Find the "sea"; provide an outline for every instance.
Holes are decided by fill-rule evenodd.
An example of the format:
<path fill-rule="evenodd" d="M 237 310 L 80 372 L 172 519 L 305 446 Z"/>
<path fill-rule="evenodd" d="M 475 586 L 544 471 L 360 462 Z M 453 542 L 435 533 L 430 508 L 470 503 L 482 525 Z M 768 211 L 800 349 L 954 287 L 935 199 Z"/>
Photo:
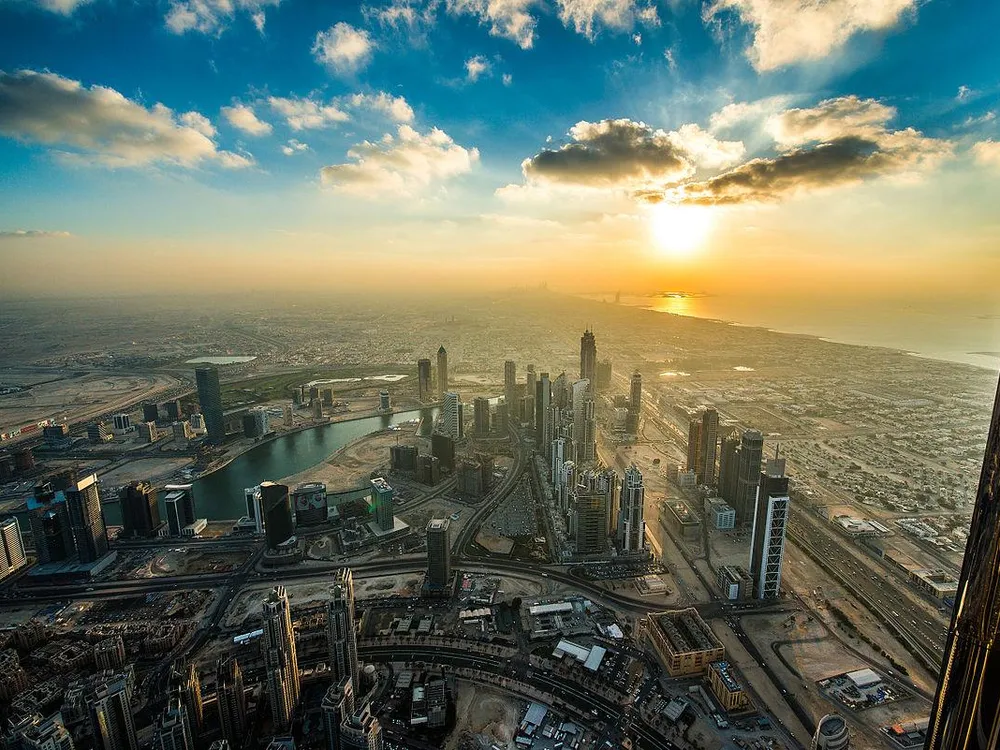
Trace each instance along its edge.
<path fill-rule="evenodd" d="M 734 296 L 679 292 L 666 292 L 652 295 L 586 294 L 587 298 L 646 308 L 664 313 L 716 320 L 735 325 L 761 327 L 779 332 L 810 335 L 833 342 L 890 348 L 929 358 L 966 364 L 994 371 L 1000 370 L 1000 298 L 991 304 L 960 300 L 917 299 L 884 301 L 833 299 L 789 299 L 774 294 L 772 288 L 757 296 Z"/>

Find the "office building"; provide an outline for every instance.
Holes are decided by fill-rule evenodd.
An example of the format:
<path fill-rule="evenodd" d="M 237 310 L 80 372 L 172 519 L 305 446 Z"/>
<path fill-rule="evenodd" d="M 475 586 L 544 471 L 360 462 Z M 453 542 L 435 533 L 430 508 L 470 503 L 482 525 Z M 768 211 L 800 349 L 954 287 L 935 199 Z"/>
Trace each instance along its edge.
<path fill-rule="evenodd" d="M 126 413 L 121 413 L 113 415 L 112 420 L 113 428 L 116 433 L 123 433 L 130 432 L 132 428 L 130 415 Z"/>
<path fill-rule="evenodd" d="M 789 506 L 788 479 L 784 474 L 784 459 L 767 460 L 765 471 L 761 473 L 756 502 L 751 537 L 751 551 L 749 571 L 753 581 L 754 598 L 763 600 L 779 597 Z"/>
<path fill-rule="evenodd" d="M 597 365 L 597 352 L 595 335 L 588 327 L 581 338 L 580 357 L 580 379 L 588 381 L 596 385 Z"/>
<path fill-rule="evenodd" d="M 19 521 L 14 516 L 0 520 L 0 580 L 25 566 L 27 561 L 20 529 Z"/>
<path fill-rule="evenodd" d="M 577 386 L 587 381 L 578 381 L 574 386 L 574 392 L 573 443 L 575 451 L 575 461 L 579 464 L 591 463 L 596 460 L 596 426 L 594 398 L 588 388 L 578 395 Z"/>
<path fill-rule="evenodd" d="M 195 664 L 181 661 L 173 665 L 171 675 L 171 690 L 178 695 L 186 711 L 186 715 L 191 727 L 196 731 L 202 728 L 204 721 L 204 709 L 201 691 L 200 678 Z"/>
<path fill-rule="evenodd" d="M 561 469 L 564 463 L 572 458 L 571 451 L 572 441 L 570 438 L 560 437 L 552 441 L 550 449 L 550 482 L 555 490 L 560 489 L 561 477 Z"/>
<path fill-rule="evenodd" d="M 394 527 L 394 490 L 384 478 L 378 477 L 371 480 L 372 493 L 370 511 L 376 524 L 384 531 L 391 531 Z"/>
<path fill-rule="evenodd" d="M 633 434 L 637 434 L 641 415 L 642 399 L 642 375 L 636 370 L 631 377 L 630 382 L 630 390 L 626 431 Z"/>
<path fill-rule="evenodd" d="M 734 529 L 736 525 L 736 511 L 729 505 L 720 498 L 708 498 L 706 501 L 706 520 L 711 523 L 714 528 L 721 531 L 729 531 Z"/>
<path fill-rule="evenodd" d="M 108 428 L 107 423 L 103 421 L 99 421 L 88 424 L 87 429 L 87 435 L 89 442 L 96 444 L 103 444 L 113 440 L 113 434 Z"/>
<path fill-rule="evenodd" d="M 623 553 L 642 553 L 646 550 L 644 512 L 644 488 L 642 474 L 633 463 L 626 469 L 622 486 L 617 529 L 617 538 L 619 551 Z"/>
<path fill-rule="evenodd" d="M 579 477 L 574 497 L 576 554 L 581 555 L 597 555 L 606 553 L 609 533 L 609 520 L 612 490 L 596 480 L 596 473 L 586 472 Z"/>
<path fill-rule="evenodd" d="M 132 692 L 131 682 L 124 675 L 116 675 L 113 679 L 98 683 L 87 699 L 87 710 L 96 746 L 101 750 L 138 750 L 138 744 L 131 706 Z"/>
<path fill-rule="evenodd" d="M 108 553 L 109 548 L 107 532 L 102 511 L 96 474 L 92 474 L 76 482 L 64 491 L 66 507 L 73 536 L 77 557 L 81 563 L 93 563 Z"/>
<path fill-rule="evenodd" d="M 702 444 L 702 424 L 700 419 L 693 419 L 689 421 L 687 455 L 687 461 L 686 468 L 688 472 L 694 473 L 696 477 L 696 481 L 700 479 L 702 470 L 701 452 Z"/>
<path fill-rule="evenodd" d="M 213 443 L 220 443 L 224 441 L 226 433 L 218 369 L 214 367 L 198 367 L 195 371 L 198 399 L 203 417 L 208 440 Z"/>
<path fill-rule="evenodd" d="M 370 705 L 366 703 L 346 720 L 341 727 L 341 750 L 383 750 L 384 744 L 381 726 L 378 720 L 371 712 Z"/>
<path fill-rule="evenodd" d="M 455 467 L 455 441 L 450 435 L 438 433 L 434 433 L 431 437 L 431 450 L 432 456 L 438 459 L 440 463 L 440 469 L 449 472 L 454 471 Z"/>
<path fill-rule="evenodd" d="M 117 634 L 102 640 L 95 644 L 94 649 L 95 664 L 98 670 L 117 670 L 125 666 L 127 656 L 123 639 L 121 635 Z"/>
<path fill-rule="evenodd" d="M 167 492 L 164 498 L 164 506 L 167 519 L 168 532 L 170 536 L 182 536 L 184 528 L 196 522 L 196 512 L 191 485 L 168 485 L 164 488 Z"/>
<path fill-rule="evenodd" d="M 425 456 L 417 457 L 417 463 L 416 478 L 422 483 L 429 486 L 434 486 L 440 481 L 441 475 L 441 460 L 436 456 Z M 443 436 L 433 436 L 436 437 L 445 437 Z"/>
<path fill-rule="evenodd" d="M 728 601 L 740 601 L 751 598 L 753 590 L 753 581 L 748 571 L 741 566 L 726 565 L 719 568 L 717 575 L 717 583 L 724 599 Z"/>
<path fill-rule="evenodd" d="M 350 677 L 344 677 L 338 681 L 334 681 L 325 694 L 321 705 L 326 741 L 326 750 L 341 750 L 341 727 L 356 711 L 353 683 Z"/>
<path fill-rule="evenodd" d="M 474 434 L 478 437 L 488 437 L 490 432 L 490 406 L 489 399 L 485 397 L 476 397 L 473 402 L 474 408 Z"/>
<path fill-rule="evenodd" d="M 154 750 L 194 750 L 195 736 L 193 730 L 191 719 L 182 701 L 176 697 L 172 697 L 163 713 L 160 717 L 154 731 Z"/>
<path fill-rule="evenodd" d="M 417 446 L 401 445 L 394 445 L 390 447 L 390 469 L 394 471 L 416 471 L 417 467 L 417 460 L 419 455 Z"/>
<path fill-rule="evenodd" d="M 244 489 L 246 508 L 246 514 L 247 518 L 255 522 L 255 533 L 259 535 L 264 533 L 264 517 L 262 505 L 262 495 L 260 485 Z"/>
<path fill-rule="evenodd" d="M 217 679 L 217 709 L 223 738 L 234 748 L 241 748 L 247 727 L 247 707 L 242 672 L 235 656 L 218 660 L 216 671 Z"/>
<path fill-rule="evenodd" d="M 431 370 L 431 360 L 427 358 L 418 359 L 418 398 L 422 401 L 428 400 L 431 394 L 431 383 L 432 379 Z"/>
<path fill-rule="evenodd" d="M 310 482 L 298 485 L 291 494 L 291 501 L 294 508 L 297 526 L 309 526 L 326 523 L 328 515 L 327 494 L 326 484 L 319 482 Z"/>
<path fill-rule="evenodd" d="M 729 430 L 723 432 L 720 442 L 719 459 L 719 467 L 717 485 L 717 493 L 719 497 L 731 505 L 735 505 L 737 492 L 737 486 L 739 474 L 740 436 L 736 430 Z"/>
<path fill-rule="evenodd" d="M 261 501 L 261 506 L 266 544 L 268 549 L 275 550 L 295 534 L 294 520 L 288 486 L 270 481 L 260 483 Z"/>
<path fill-rule="evenodd" d="M 459 394 L 452 392 L 443 393 L 444 405 L 442 416 L 441 432 L 456 441 L 461 440 L 464 436 L 464 431 L 462 407 Z"/>
<path fill-rule="evenodd" d="M 158 535 L 163 525 L 160 519 L 159 507 L 155 490 L 149 482 L 141 481 L 134 481 L 120 490 L 119 497 L 123 527 L 121 536 L 128 538 L 150 538 Z"/>
<path fill-rule="evenodd" d="M 721 660 L 725 657 L 725 647 L 694 607 L 690 608 L 649 614 L 644 629 L 650 644 L 659 657 L 671 677 L 684 677 L 705 674 L 710 663 Z"/>
<path fill-rule="evenodd" d="M 810 750 L 847 750 L 850 745 L 848 724 L 842 717 L 836 714 L 827 714 L 819 721 L 810 746 Z"/>
<path fill-rule="evenodd" d="M 163 409 L 165 413 L 166 420 L 171 422 L 181 420 L 183 416 L 180 401 L 176 399 L 166 401 L 163 405 Z"/>
<path fill-rule="evenodd" d="M 548 410 L 551 403 L 551 385 L 549 372 L 542 372 L 536 381 L 534 405 L 534 419 L 535 443 L 537 447 L 545 447 L 545 421 L 548 416 Z"/>
<path fill-rule="evenodd" d="M 754 510 L 761 473 L 761 468 L 763 449 L 763 435 L 757 430 L 746 430 L 741 437 L 738 461 L 738 470 L 735 495 L 730 501 L 736 511 L 736 519 L 738 525 L 745 526 L 750 525 L 753 521 Z"/>
<path fill-rule="evenodd" d="M 713 694 L 726 713 L 748 711 L 754 707 L 745 687 L 736 674 L 732 665 L 727 660 L 710 663 L 708 672 L 709 684 Z"/>
<path fill-rule="evenodd" d="M 76 556 L 75 544 L 63 490 L 55 491 L 51 483 L 47 482 L 35 487 L 34 496 L 28 499 L 27 505 L 32 534 L 39 563 L 45 564 L 70 560 Z"/>
<path fill-rule="evenodd" d="M 35 715 L 24 725 L 18 725 L 15 730 L 19 743 L 13 746 L 21 750 L 74 750 L 74 745 L 72 737 L 63 722 L 61 714 L 58 712 L 43 720 L 41 716 Z"/>
<path fill-rule="evenodd" d="M 327 607 L 327 640 L 329 664 L 335 684 L 346 678 L 351 680 L 352 685 L 357 684 L 360 676 L 355 625 L 355 610 L 353 576 L 350 568 L 339 568 L 335 574 Z"/>
<path fill-rule="evenodd" d="M 514 360 L 507 360 L 504 364 L 504 395 L 506 403 L 511 407 L 515 402 L 517 393 L 516 364 Z"/>
<path fill-rule="evenodd" d="M 596 389 L 599 391 L 604 390 L 610 387 L 612 379 L 612 363 L 610 359 L 604 359 L 599 362 L 597 366 L 596 381 Z"/>
<path fill-rule="evenodd" d="M 532 423 L 534 414 L 533 407 L 533 403 L 536 390 L 536 377 L 535 366 L 529 363 L 526 367 L 526 376 L 524 395 L 526 397 L 530 397 L 532 401 L 532 408 L 530 412 L 524 412 L 522 421 Z"/>
<path fill-rule="evenodd" d="M 447 587 L 451 581 L 450 536 L 450 519 L 431 519 L 426 528 L 427 557 L 428 555 L 426 582 L 429 587 L 442 588 Z"/>
<path fill-rule="evenodd" d="M 710 408 L 702 414 L 700 461 L 700 483 L 710 486 L 714 485 L 716 481 L 716 465 L 718 445 L 719 416 L 717 410 Z"/>
<path fill-rule="evenodd" d="M 242 415 L 242 424 L 244 437 L 253 439 L 261 437 L 268 433 L 270 429 L 269 424 L 268 412 L 262 407 L 254 407 Z"/>
<path fill-rule="evenodd" d="M 159 420 L 159 410 L 156 403 L 145 402 L 142 405 L 143 422 L 155 422 Z"/>
<path fill-rule="evenodd" d="M 279 585 L 273 589 L 263 603 L 263 633 L 261 645 L 266 673 L 266 691 L 271 708 L 272 722 L 277 731 L 285 731 L 290 727 L 300 692 L 299 674 L 295 640 L 290 613 L 289 601 L 284 586 Z"/>
<path fill-rule="evenodd" d="M 437 381 L 438 395 L 441 396 L 448 392 L 448 385 L 449 381 L 448 370 L 448 361 L 447 352 L 442 344 L 437 353 Z"/>

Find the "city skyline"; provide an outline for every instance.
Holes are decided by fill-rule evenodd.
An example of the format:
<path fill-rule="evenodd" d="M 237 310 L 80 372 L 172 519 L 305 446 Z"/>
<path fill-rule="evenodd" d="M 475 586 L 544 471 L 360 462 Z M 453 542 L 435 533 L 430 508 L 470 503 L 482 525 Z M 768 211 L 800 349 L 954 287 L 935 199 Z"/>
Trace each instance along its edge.
<path fill-rule="evenodd" d="M 5 291 L 35 295 L 55 284 L 110 282 L 158 291 L 285 284 L 275 272 L 281 265 L 337 264 L 336 284 L 356 284 L 377 261 L 386 280 L 447 285 L 469 283 L 461 270 L 480 269 L 477 284 L 498 286 L 546 280 L 560 288 L 684 289 L 749 294 L 779 267 L 788 284 L 837 297 L 936 293 L 946 307 L 962 294 L 992 313 L 987 281 L 997 269 L 992 212 L 998 181 L 996 50 L 988 36 L 1000 9 L 976 8 L 978 23 L 966 24 L 963 8 L 908 0 L 816 10 L 806 5 L 722 0 L 709 4 L 636 2 L 388 2 L 320 8 L 301 2 L 118 4 L 98 1 L 0 3 L 0 171 L 7 177 L 0 238 L 7 265 Z M 91 261 L 65 272 L 65 259 L 82 254 Z"/>

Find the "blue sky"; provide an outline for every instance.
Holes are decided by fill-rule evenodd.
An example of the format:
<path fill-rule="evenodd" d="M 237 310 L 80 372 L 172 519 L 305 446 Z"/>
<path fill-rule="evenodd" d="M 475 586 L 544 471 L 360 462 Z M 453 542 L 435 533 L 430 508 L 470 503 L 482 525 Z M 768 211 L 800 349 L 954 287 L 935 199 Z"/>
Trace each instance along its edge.
<path fill-rule="evenodd" d="M 560 273 L 568 286 L 590 286 L 607 277 L 610 259 L 620 279 L 653 286 L 666 280 L 735 289 L 733 262 L 759 265 L 780 258 L 795 273 L 815 276 L 834 266 L 845 284 L 865 272 L 876 286 L 891 278 L 951 283 L 957 291 L 995 269 L 999 231 L 992 213 L 1000 170 L 1000 45 L 995 44 L 1000 5 L 940 0 L 831 0 L 818 8 L 805 0 L 398 0 L 362 4 L 293 0 L 0 0 L 0 248 L 11 289 L 36 289 L 65 273 L 67 261 L 85 252 L 122 284 L 139 279 L 150 262 L 201 263 L 245 281 L 271 276 L 270 255 L 354 269 L 379 256 L 401 268 L 402 279 L 443 269 L 489 270 L 499 283 Z M 184 277 L 168 271 L 165 288 Z"/>

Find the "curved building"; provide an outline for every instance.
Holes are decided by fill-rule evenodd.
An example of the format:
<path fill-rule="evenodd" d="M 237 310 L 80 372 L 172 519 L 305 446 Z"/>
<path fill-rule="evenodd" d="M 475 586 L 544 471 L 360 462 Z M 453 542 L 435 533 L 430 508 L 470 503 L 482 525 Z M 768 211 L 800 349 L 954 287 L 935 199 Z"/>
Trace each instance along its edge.
<path fill-rule="evenodd" d="M 849 733 L 846 721 L 840 716 L 836 714 L 828 714 L 821 719 L 817 727 L 811 746 L 811 750 L 846 750 L 849 746 Z"/>
<path fill-rule="evenodd" d="M 327 519 L 327 489 L 325 483 L 315 482 L 299 484 L 291 494 L 291 500 L 297 524 L 307 526 L 325 523 Z"/>

